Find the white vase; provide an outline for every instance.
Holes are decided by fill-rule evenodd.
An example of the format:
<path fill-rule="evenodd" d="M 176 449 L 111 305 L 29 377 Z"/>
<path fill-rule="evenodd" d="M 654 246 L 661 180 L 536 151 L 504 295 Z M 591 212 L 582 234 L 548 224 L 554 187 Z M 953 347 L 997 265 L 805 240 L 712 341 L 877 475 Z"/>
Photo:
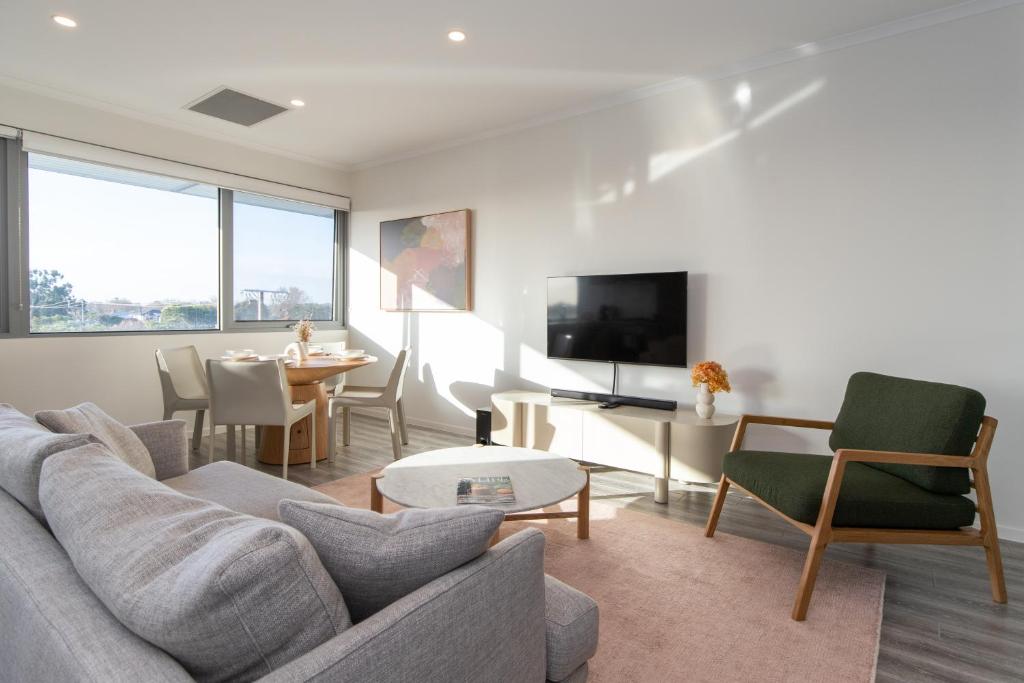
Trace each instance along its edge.
<path fill-rule="evenodd" d="M 285 349 L 284 353 L 295 358 L 296 361 L 301 362 L 308 358 L 308 343 L 296 341 L 289 344 Z"/>
<path fill-rule="evenodd" d="M 715 411 L 714 402 L 714 393 L 711 392 L 707 383 L 700 383 L 696 398 L 696 412 L 699 417 L 703 419 L 710 419 L 713 415 Z"/>

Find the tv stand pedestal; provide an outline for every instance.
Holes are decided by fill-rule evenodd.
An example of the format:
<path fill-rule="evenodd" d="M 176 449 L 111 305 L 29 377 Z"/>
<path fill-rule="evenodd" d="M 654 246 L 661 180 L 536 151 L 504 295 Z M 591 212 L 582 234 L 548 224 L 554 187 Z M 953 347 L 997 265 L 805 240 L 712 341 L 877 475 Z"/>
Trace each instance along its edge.
<path fill-rule="evenodd" d="M 718 483 L 722 473 L 722 461 L 729 448 L 739 416 L 717 413 L 710 419 L 700 419 L 691 407 L 670 411 L 623 405 L 614 410 L 602 410 L 596 401 L 585 401 L 563 398 L 539 392 L 510 391 L 493 394 L 491 398 L 492 415 L 491 442 L 554 452 L 576 460 L 649 474 L 654 477 L 654 500 L 659 503 L 668 503 L 669 478 L 694 483 Z"/>

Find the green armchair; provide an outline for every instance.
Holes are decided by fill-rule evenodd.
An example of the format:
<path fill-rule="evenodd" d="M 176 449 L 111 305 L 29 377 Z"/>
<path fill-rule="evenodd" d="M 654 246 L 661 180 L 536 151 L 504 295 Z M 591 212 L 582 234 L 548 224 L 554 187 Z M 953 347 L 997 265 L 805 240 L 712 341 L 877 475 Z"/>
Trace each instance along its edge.
<path fill-rule="evenodd" d="M 1007 598 L 986 463 L 998 421 L 984 415 L 985 399 L 980 393 L 967 388 L 862 372 L 852 375 L 836 422 L 749 415 L 742 416 L 723 466 L 723 474 L 704 535 L 713 536 L 729 488 L 734 485 L 812 537 L 792 613 L 793 620 L 805 620 L 821 559 L 829 542 L 979 545 L 985 549 L 994 602 L 1005 603 Z M 829 430 L 832 456 L 741 450 L 746 429 L 750 423 Z M 966 496 L 973 485 L 978 504 Z M 979 529 L 973 527 L 976 511 L 980 519 Z"/>

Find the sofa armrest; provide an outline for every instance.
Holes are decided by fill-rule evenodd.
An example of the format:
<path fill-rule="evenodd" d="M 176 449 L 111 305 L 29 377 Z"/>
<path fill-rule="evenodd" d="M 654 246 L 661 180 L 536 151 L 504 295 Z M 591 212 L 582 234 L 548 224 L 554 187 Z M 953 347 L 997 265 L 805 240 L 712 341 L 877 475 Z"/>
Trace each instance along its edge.
<path fill-rule="evenodd" d="M 153 461 L 158 481 L 186 474 L 189 469 L 186 424 L 184 420 L 170 420 L 136 425 L 130 427 L 147 448 Z"/>
<path fill-rule="evenodd" d="M 501 681 L 511 683 L 545 681 L 545 582 L 543 568 L 544 535 L 531 528 L 508 537 L 475 560 L 431 582 L 295 660 L 260 679 L 266 683 L 293 683 L 301 681 L 373 681 L 377 683 L 416 681 Z"/>

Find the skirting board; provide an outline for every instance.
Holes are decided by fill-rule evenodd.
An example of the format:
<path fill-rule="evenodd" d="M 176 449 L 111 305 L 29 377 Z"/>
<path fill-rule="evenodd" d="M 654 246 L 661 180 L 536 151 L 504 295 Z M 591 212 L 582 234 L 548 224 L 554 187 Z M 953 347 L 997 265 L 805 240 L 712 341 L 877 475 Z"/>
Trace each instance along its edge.
<path fill-rule="evenodd" d="M 474 428 L 453 425 L 445 423 L 435 422 L 407 416 L 406 421 L 408 425 L 423 427 L 432 430 L 467 436 L 472 439 L 476 437 Z M 382 420 L 387 420 L 384 409 L 362 408 L 353 408 L 351 412 Z"/>

